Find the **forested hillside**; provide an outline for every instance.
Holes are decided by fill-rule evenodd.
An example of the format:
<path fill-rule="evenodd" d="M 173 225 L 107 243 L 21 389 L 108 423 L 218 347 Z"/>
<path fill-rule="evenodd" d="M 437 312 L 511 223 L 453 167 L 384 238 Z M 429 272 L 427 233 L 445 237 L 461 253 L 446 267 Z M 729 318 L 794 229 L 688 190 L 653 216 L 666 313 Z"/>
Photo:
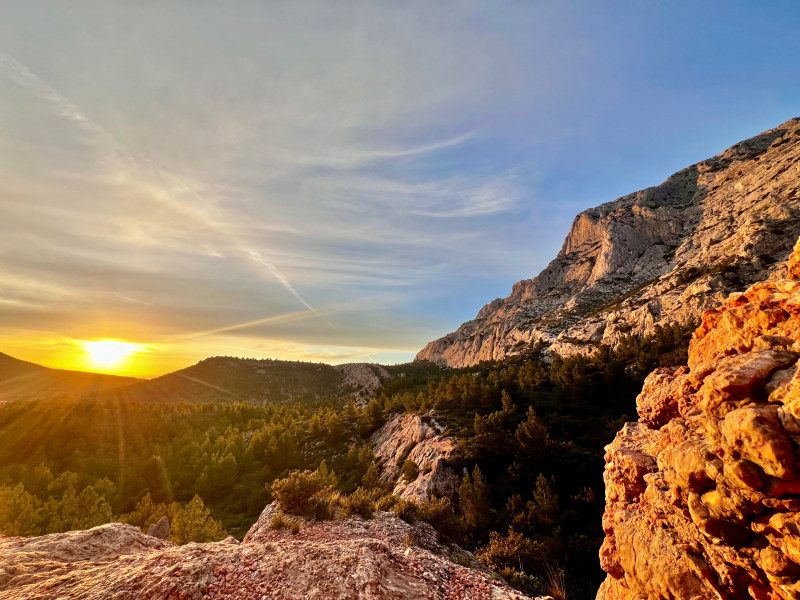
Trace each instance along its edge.
<path fill-rule="evenodd" d="M 0 532 L 7 535 L 30 535 L 84 528 L 117 519 L 144 527 L 169 514 L 175 542 L 220 539 L 229 533 L 241 537 L 269 501 L 278 495 L 286 510 L 330 517 L 333 505 L 366 515 L 377 508 L 394 510 L 406 518 L 428 520 L 445 535 L 476 553 L 479 559 L 525 591 L 537 593 L 559 587 L 562 576 L 569 591 L 583 598 L 602 580 L 596 553 L 604 536 L 599 523 L 603 508 L 603 449 L 623 422 L 634 418 L 634 401 L 645 375 L 656 366 L 682 363 L 693 324 L 660 328 L 646 339 L 628 338 L 615 349 L 602 346 L 591 356 L 545 362 L 536 348 L 514 359 L 446 372 L 420 364 L 406 369 L 408 376 L 388 379 L 384 389 L 362 407 L 344 397 L 317 403 L 164 402 L 157 398 L 98 397 L 10 403 L 0 406 Z M 434 418 L 458 439 L 462 457 L 452 467 L 464 477 L 456 498 L 417 506 L 393 499 L 379 483 L 369 436 L 393 413 L 405 412 Z"/>

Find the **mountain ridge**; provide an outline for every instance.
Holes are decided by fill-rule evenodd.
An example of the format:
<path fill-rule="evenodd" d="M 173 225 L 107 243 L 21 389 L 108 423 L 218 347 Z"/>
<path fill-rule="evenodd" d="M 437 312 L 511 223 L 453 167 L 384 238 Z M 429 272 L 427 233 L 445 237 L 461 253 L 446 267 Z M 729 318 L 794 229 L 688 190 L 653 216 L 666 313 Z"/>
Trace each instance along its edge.
<path fill-rule="evenodd" d="M 559 254 L 537 277 L 516 283 L 508 297 L 495 299 L 455 331 L 427 344 L 415 358 L 453 367 L 466 367 L 485 360 L 497 360 L 519 353 L 535 344 L 543 344 L 552 352 L 564 355 L 587 351 L 600 341 L 613 345 L 630 333 L 645 335 L 657 323 L 684 322 L 699 315 L 729 292 L 768 277 L 791 251 L 800 229 L 800 120 L 796 118 L 735 145 L 713 157 L 680 170 L 662 183 L 586 210 L 576 216 Z"/>

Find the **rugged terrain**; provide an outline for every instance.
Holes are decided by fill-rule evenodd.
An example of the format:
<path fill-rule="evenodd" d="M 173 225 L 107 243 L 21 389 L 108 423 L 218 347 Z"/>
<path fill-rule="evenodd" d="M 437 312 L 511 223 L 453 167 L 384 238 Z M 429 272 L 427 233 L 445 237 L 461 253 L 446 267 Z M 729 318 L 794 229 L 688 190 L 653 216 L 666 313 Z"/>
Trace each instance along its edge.
<path fill-rule="evenodd" d="M 753 285 L 744 293 L 733 293 L 721 307 L 706 312 L 690 346 L 688 366 L 657 370 L 649 376 L 637 401 L 639 422 L 626 424 L 606 450 L 606 509 L 603 521 L 606 538 L 601 551 L 601 563 L 608 576 L 597 597 L 602 600 L 647 598 L 677 600 L 702 598 L 775 600 L 800 597 L 800 348 L 800 242 L 785 267 L 775 272 L 771 280 Z"/>
<path fill-rule="evenodd" d="M 540 341 L 562 356 L 582 351 L 601 341 L 613 344 L 627 333 L 643 334 L 659 323 L 683 322 L 720 302 L 726 294 L 764 279 L 785 259 L 800 231 L 800 119 L 795 119 L 740 143 L 714 157 L 679 171 L 659 186 L 648 188 L 578 214 L 558 256 L 536 278 L 516 283 L 509 297 L 493 301 L 455 332 L 428 344 L 416 357 L 459 368 L 512 355 Z"/>
<path fill-rule="evenodd" d="M 461 479 L 448 462 L 460 456 L 457 440 L 450 436 L 444 435 L 444 429 L 433 420 L 429 423 L 423 420 L 420 416 L 411 414 L 399 414 L 394 416 L 380 429 L 373 434 L 370 440 L 377 460 L 381 468 L 381 482 L 393 485 L 393 494 L 401 498 L 418 502 L 427 502 L 436 497 L 452 498 L 457 492 Z M 412 480 L 408 481 L 401 474 L 402 466 L 408 460 L 413 461 L 420 473 Z"/>
<path fill-rule="evenodd" d="M 389 513 L 377 513 L 372 521 L 353 518 L 338 521 L 304 522 L 298 533 L 270 528 L 276 506 L 270 505 L 240 544 L 231 538 L 222 542 L 179 546 L 143 533 L 136 527 L 114 523 L 88 530 L 30 538 L 0 538 L 0 600 L 76 599 L 87 600 L 128 600 L 132 598 L 155 598 L 167 600 L 263 599 L 386 600 L 426 599 L 449 600 L 522 600 L 526 599 L 486 573 L 472 556 L 456 547 L 441 545 L 433 528 L 422 524 L 410 525 Z"/>

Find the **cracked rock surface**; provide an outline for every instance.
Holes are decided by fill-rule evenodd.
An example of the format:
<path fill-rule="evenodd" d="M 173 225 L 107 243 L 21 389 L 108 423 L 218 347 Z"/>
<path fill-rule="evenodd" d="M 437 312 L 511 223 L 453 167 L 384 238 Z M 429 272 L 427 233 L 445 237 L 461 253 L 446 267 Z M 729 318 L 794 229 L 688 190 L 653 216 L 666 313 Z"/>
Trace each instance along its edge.
<path fill-rule="evenodd" d="M 746 292 L 732 294 L 720 307 L 707 311 L 690 345 L 688 366 L 675 369 L 659 369 L 649 375 L 636 402 L 640 421 L 626 424 L 606 450 L 606 508 L 602 524 L 607 536 L 600 552 L 602 567 L 609 574 L 598 595 L 599 600 L 669 599 L 684 600 L 705 598 L 771 600 L 800 598 L 800 372 L 800 241 L 781 276 L 751 286 Z"/>
<path fill-rule="evenodd" d="M 484 570 L 472 555 L 457 547 L 441 543 L 432 527 L 422 524 L 409 525 L 390 513 L 377 513 L 372 521 L 358 518 L 324 522 L 303 522 L 299 533 L 269 528 L 276 506 L 268 506 L 241 544 L 230 538 L 222 542 L 179 546 L 143 533 L 136 527 L 115 523 L 87 530 L 29 538 L 0 538 L 0 600 L 129 600 L 137 598 L 167 600 L 278 600 L 283 599 L 378 600 L 434 599 L 439 600 L 527 600 Z"/>

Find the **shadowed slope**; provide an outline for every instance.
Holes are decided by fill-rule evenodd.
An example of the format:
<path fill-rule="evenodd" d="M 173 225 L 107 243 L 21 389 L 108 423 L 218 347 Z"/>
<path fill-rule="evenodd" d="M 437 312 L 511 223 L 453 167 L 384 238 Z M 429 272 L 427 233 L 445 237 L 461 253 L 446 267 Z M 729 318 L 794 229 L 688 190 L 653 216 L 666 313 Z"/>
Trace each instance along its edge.
<path fill-rule="evenodd" d="M 81 396 L 105 391 L 138 382 L 138 378 L 48 368 L 37 364 L 17 359 L 5 354 L 0 353 L 0 401 L 6 401 L 22 399 L 46 398 L 56 396 Z"/>

